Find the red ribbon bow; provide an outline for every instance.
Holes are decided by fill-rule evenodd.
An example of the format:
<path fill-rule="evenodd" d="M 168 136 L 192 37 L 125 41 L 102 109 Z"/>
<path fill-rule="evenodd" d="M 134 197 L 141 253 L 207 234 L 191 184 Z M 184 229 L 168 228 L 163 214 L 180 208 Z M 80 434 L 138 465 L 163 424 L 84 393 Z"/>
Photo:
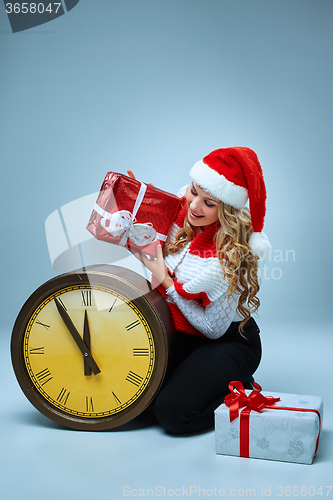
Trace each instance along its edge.
<path fill-rule="evenodd" d="M 266 397 L 258 390 L 253 390 L 247 397 L 243 384 L 239 381 L 230 382 L 229 387 L 230 392 L 225 398 L 224 403 L 231 409 L 229 410 L 230 422 L 236 419 L 239 415 L 239 408 L 247 407 L 249 412 L 252 410 L 260 412 L 265 408 L 273 405 L 280 400 L 280 398 Z M 234 389 L 239 392 L 234 392 Z"/>
<path fill-rule="evenodd" d="M 318 449 L 321 426 L 321 418 L 318 410 L 307 408 L 299 408 L 274 406 L 276 402 L 280 401 L 280 398 L 266 397 L 258 390 L 253 390 L 247 397 L 243 384 L 239 381 L 234 381 L 229 384 L 230 393 L 225 398 L 224 402 L 229 408 L 229 412 L 230 422 L 236 419 L 239 415 L 240 408 L 245 408 L 241 411 L 240 418 L 240 456 L 245 457 L 249 457 L 249 421 L 250 413 L 252 410 L 260 412 L 265 408 L 307 412 L 315 412 L 319 418 L 319 430 L 316 444 L 315 455 Z M 235 388 L 238 392 L 234 392 Z"/>

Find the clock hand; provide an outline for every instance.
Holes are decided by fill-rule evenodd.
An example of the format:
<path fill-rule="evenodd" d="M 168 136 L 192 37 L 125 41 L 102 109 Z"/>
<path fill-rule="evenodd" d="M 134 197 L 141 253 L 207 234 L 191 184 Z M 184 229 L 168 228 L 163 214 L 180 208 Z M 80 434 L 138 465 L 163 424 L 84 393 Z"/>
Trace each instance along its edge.
<path fill-rule="evenodd" d="M 84 358 L 94 374 L 97 375 L 101 371 L 98 366 L 91 354 L 85 343 L 81 337 L 81 336 L 74 325 L 70 317 L 65 309 L 58 300 L 54 296 L 54 301 L 56 305 L 58 311 L 68 330 L 72 336 L 74 340 L 84 356 Z"/>
<path fill-rule="evenodd" d="M 84 323 L 83 340 L 90 351 L 91 348 L 91 343 L 89 325 L 88 321 L 87 310 L 85 310 Z M 84 359 L 84 373 L 87 377 L 91 375 L 91 369 L 85 358 Z"/>

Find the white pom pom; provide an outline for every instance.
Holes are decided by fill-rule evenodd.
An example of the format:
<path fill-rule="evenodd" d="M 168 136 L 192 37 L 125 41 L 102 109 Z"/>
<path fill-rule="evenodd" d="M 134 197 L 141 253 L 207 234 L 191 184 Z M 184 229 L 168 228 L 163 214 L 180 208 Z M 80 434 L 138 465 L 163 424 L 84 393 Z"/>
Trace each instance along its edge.
<path fill-rule="evenodd" d="M 266 253 L 271 247 L 271 245 L 268 238 L 266 234 L 262 232 L 261 233 L 255 232 L 250 236 L 249 243 L 249 244 L 253 252 L 261 259 L 263 259 Z"/>

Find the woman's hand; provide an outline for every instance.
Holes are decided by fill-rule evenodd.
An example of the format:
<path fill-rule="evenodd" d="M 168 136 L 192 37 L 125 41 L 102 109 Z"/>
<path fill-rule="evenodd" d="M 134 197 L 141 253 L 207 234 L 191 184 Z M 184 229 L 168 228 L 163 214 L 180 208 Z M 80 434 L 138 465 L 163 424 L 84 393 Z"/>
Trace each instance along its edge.
<path fill-rule="evenodd" d="M 136 178 L 132 171 L 128 169 L 127 172 L 128 176 L 133 179 L 136 180 Z"/>
<path fill-rule="evenodd" d="M 152 272 L 157 279 L 162 285 L 166 289 L 173 285 L 173 280 L 170 276 L 168 272 L 167 268 L 164 262 L 162 248 L 160 244 L 157 247 L 157 255 L 155 260 L 151 260 L 142 252 L 132 252 L 135 256 L 137 258 L 143 263 L 148 270 Z"/>
<path fill-rule="evenodd" d="M 164 262 L 162 248 L 160 244 L 157 247 L 157 258 L 154 260 L 150 260 L 143 252 L 137 251 L 132 251 L 133 255 L 144 264 L 147 269 L 152 272 L 165 289 L 169 288 L 173 285 L 173 281 L 169 274 L 166 266 Z M 127 172 L 129 177 L 136 180 L 136 178 L 132 171 L 128 169 Z M 154 186 L 153 183 L 148 183 L 148 185 Z"/>
<path fill-rule="evenodd" d="M 129 177 L 135 180 L 136 180 L 136 178 L 132 171 L 128 169 L 127 172 Z M 148 185 L 153 186 L 155 185 L 152 183 L 148 183 Z"/>

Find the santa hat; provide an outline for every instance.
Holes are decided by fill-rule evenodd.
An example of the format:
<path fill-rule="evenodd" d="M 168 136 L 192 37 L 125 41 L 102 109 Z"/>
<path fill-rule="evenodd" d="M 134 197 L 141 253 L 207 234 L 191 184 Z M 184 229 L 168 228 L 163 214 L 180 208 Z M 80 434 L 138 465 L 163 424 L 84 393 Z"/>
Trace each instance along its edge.
<path fill-rule="evenodd" d="M 266 209 L 266 190 L 262 170 L 257 156 L 253 150 L 245 147 L 231 147 L 214 150 L 204 158 L 196 163 L 191 169 L 190 174 L 193 181 L 206 191 L 216 198 L 237 209 L 243 209 L 249 199 L 249 205 L 253 230 L 254 231 L 249 240 L 249 244 L 255 254 L 262 258 L 271 246 L 267 237 L 262 231 L 264 224 L 264 220 Z"/>

